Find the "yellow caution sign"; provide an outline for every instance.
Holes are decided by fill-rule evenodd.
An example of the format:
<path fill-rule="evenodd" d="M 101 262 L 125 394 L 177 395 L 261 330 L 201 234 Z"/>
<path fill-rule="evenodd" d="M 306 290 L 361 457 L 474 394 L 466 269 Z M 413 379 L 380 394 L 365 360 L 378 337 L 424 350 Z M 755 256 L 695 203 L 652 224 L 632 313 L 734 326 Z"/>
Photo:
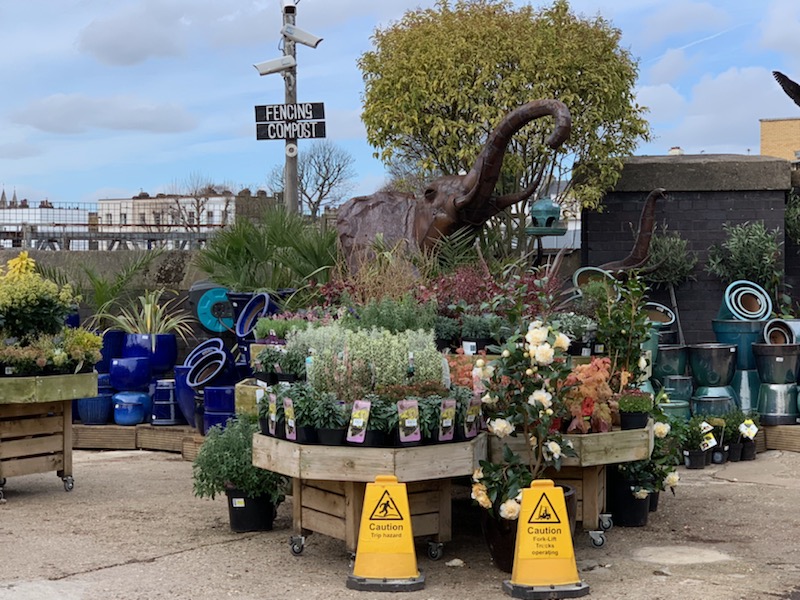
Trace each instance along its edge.
<path fill-rule="evenodd" d="M 348 578 L 347 587 L 352 589 L 386 591 L 412 591 L 424 588 L 424 576 L 420 574 L 417 565 L 406 485 L 398 482 L 395 476 L 378 476 L 374 483 L 367 483 L 360 525 L 357 549 L 353 572 Z"/>
<path fill-rule="evenodd" d="M 517 533 L 512 579 L 503 583 L 504 591 L 514 597 L 525 598 L 567 598 L 583 596 L 589 594 L 589 586 L 581 582 L 577 570 L 568 515 L 562 487 L 555 487 L 553 480 L 535 480 L 523 493 Z"/>

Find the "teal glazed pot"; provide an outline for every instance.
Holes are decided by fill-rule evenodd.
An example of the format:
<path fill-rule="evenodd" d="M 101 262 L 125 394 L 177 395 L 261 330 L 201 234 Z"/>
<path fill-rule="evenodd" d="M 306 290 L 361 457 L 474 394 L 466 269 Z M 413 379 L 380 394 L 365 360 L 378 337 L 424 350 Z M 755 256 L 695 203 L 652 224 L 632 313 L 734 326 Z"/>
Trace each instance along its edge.
<path fill-rule="evenodd" d="M 687 422 L 691 416 L 690 402 L 686 400 L 671 400 L 667 403 L 659 403 L 658 405 L 664 414 L 675 419 L 680 419 Z"/>
<path fill-rule="evenodd" d="M 682 376 L 685 374 L 687 362 L 687 347 L 683 345 L 672 344 L 668 345 L 658 345 L 658 350 L 653 365 L 653 378 L 663 385 L 667 376 Z"/>
<path fill-rule="evenodd" d="M 762 383 L 773 384 L 793 384 L 797 382 L 800 365 L 800 344 L 768 344 L 754 343 L 752 346 L 755 357 L 757 372 Z"/>
<path fill-rule="evenodd" d="M 736 369 L 737 351 L 737 345 L 716 343 L 688 345 L 688 356 L 695 388 L 703 386 L 717 387 L 729 385 Z"/>
<path fill-rule="evenodd" d="M 717 318 L 721 320 L 765 320 L 772 312 L 772 302 L 768 293 L 759 285 L 753 282 L 745 280 L 739 280 L 732 283 L 726 288 L 721 306 Z"/>
<path fill-rule="evenodd" d="M 760 341 L 766 321 L 762 320 L 724 320 L 716 319 L 712 321 L 712 327 L 718 343 L 737 345 L 737 361 L 736 368 L 740 370 L 751 370 L 756 368 L 755 361 L 751 346 Z"/>

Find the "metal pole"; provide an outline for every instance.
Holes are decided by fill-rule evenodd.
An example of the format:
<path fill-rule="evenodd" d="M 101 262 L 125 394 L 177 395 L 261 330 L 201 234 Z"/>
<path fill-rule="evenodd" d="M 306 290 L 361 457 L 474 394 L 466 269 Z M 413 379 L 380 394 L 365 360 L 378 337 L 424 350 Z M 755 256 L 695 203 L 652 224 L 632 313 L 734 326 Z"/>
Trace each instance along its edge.
<path fill-rule="evenodd" d="M 298 196 L 298 169 L 297 152 L 289 152 L 290 145 L 297 148 L 297 139 L 286 139 L 285 143 L 284 200 L 288 212 L 299 213 Z M 295 66 L 284 73 L 285 89 L 285 104 L 297 104 L 297 91 L 296 87 L 297 77 L 297 70 Z M 295 42 L 285 37 L 284 42 L 284 55 L 296 58 L 296 47 Z M 294 10 L 283 10 L 283 24 L 294 26 L 296 19 Z"/>

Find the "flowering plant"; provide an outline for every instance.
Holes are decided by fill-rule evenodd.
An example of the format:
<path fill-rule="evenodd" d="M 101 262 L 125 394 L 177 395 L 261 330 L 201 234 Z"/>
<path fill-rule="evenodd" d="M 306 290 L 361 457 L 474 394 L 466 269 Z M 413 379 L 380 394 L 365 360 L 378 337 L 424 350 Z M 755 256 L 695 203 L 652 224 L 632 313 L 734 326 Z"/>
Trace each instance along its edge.
<path fill-rule="evenodd" d="M 508 501 L 518 501 L 519 491 L 535 479 L 541 478 L 547 468 L 560 469 L 563 456 L 576 456 L 570 442 L 563 437 L 560 430 L 562 422 L 569 414 L 561 398 L 567 389 L 566 380 L 570 371 L 564 356 L 571 340 L 566 336 L 538 320 L 530 324 L 526 331 L 513 334 L 502 348 L 500 357 L 487 365 L 483 360 L 477 360 L 475 377 L 479 384 L 476 388 L 480 394 L 485 392 L 482 400 L 489 433 L 501 439 L 511 435 L 522 437 L 525 442 L 523 451 L 517 456 L 506 444 L 503 450 L 503 459 L 500 463 L 481 462 L 482 471 L 474 475 L 473 500 L 503 518 L 515 519 L 519 512 Z"/>
<path fill-rule="evenodd" d="M 101 356 L 102 337 L 82 328 L 65 328 L 56 335 L 43 334 L 33 339 L 29 339 L 23 344 L 14 339 L 6 339 L 0 346 L 0 361 L 8 375 L 23 376 L 45 374 L 65 374 L 77 372 L 98 362 Z"/>
<path fill-rule="evenodd" d="M 679 420 L 670 418 L 662 414 L 656 414 L 653 428 L 654 440 L 654 447 L 650 458 L 642 460 L 619 464 L 617 468 L 631 488 L 631 493 L 636 497 L 642 499 L 652 492 L 663 491 L 669 489 L 674 495 L 674 487 L 679 483 L 679 477 L 676 468 L 681 462 L 681 450 L 684 424 Z"/>
<path fill-rule="evenodd" d="M 567 428 L 568 433 L 606 432 L 611 430 L 612 422 L 612 391 L 608 383 L 611 375 L 610 368 L 611 361 L 608 357 L 593 357 L 590 363 L 575 366 L 565 381 L 564 402 L 572 418 Z"/>

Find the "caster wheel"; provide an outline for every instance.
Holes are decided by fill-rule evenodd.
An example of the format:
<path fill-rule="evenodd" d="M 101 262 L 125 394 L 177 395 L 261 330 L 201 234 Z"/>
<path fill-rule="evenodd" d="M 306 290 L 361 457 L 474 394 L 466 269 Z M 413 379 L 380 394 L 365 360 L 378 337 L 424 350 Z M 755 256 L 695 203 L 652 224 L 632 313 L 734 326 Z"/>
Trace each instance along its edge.
<path fill-rule="evenodd" d="M 606 535 L 602 532 L 590 532 L 591 543 L 594 548 L 601 548 L 605 545 L 606 541 Z"/>
<path fill-rule="evenodd" d="M 443 544 L 431 542 L 428 546 L 427 553 L 429 559 L 436 561 L 442 558 L 443 554 Z"/>
<path fill-rule="evenodd" d="M 5 478 L 0 478 L 0 488 L 5 486 L 6 482 L 7 484 L 7 479 Z"/>
<path fill-rule="evenodd" d="M 610 515 L 601 515 L 599 522 L 599 526 L 602 531 L 610 531 L 613 527 L 613 521 Z"/>
<path fill-rule="evenodd" d="M 64 488 L 66 492 L 69 492 L 73 490 L 74 486 L 74 481 L 73 477 L 69 476 L 64 478 L 63 477 Z"/>
<path fill-rule="evenodd" d="M 290 539 L 290 550 L 293 555 L 297 556 L 301 555 L 304 549 L 305 543 L 305 537 L 301 535 L 297 536 L 292 536 Z"/>

